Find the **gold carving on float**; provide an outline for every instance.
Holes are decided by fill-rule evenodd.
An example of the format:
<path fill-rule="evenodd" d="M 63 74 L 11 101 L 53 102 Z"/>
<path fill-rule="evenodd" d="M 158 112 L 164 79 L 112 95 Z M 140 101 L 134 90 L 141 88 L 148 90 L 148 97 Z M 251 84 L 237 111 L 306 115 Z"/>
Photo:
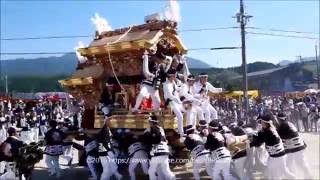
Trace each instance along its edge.
<path fill-rule="evenodd" d="M 150 127 L 148 119 L 148 115 L 112 115 L 109 119 L 109 127 L 112 128 L 121 128 L 140 129 L 144 129 Z M 177 124 L 175 120 L 173 115 L 165 115 L 161 116 L 158 117 L 160 117 L 159 121 L 160 125 L 164 127 L 166 129 L 175 129 L 177 128 Z M 95 117 L 95 121 L 94 128 L 100 128 L 102 127 L 104 122 L 104 117 L 101 115 L 97 115 L 96 113 Z"/>
<path fill-rule="evenodd" d="M 61 80 L 57 81 L 63 86 L 67 86 L 65 87 L 70 86 L 85 85 L 89 85 L 93 84 L 93 79 L 92 77 L 89 77 L 85 78 L 77 78 L 73 79 Z"/>

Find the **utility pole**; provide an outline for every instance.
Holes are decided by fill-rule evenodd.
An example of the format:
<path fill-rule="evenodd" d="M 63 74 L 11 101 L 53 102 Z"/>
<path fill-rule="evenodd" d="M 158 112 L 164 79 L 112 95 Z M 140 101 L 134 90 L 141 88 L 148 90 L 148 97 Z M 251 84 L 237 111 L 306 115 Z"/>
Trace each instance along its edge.
<path fill-rule="evenodd" d="M 316 59 L 315 58 L 316 62 L 317 74 L 317 88 L 320 89 L 320 78 L 319 65 L 318 52 L 317 54 L 318 48 L 316 43 L 315 47 L 315 51 Z"/>
<path fill-rule="evenodd" d="M 295 57 L 297 57 L 299 62 L 301 63 L 299 64 L 303 64 L 303 60 L 301 55 L 297 56 Z"/>
<path fill-rule="evenodd" d="M 248 101 L 248 84 L 247 71 L 246 52 L 246 42 L 245 31 L 245 27 L 247 23 L 252 16 L 245 14 L 243 2 L 243 0 L 240 0 L 240 12 L 236 14 L 237 22 L 240 23 L 241 37 L 241 42 L 242 58 L 242 62 L 243 80 L 243 89 L 244 99 L 245 117 L 246 121 L 248 121 L 249 99 Z"/>
<path fill-rule="evenodd" d="M 5 91 L 7 96 L 8 94 L 8 85 L 7 78 L 8 78 L 6 74 L 5 76 Z"/>

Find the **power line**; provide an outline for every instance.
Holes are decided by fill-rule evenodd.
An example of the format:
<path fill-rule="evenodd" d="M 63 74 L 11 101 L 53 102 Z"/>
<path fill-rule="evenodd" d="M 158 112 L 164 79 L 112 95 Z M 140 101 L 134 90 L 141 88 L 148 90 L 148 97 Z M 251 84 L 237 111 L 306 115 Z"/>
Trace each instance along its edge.
<path fill-rule="evenodd" d="M 302 39 L 311 39 L 316 40 L 319 39 L 315 37 L 303 36 L 287 35 L 278 34 L 268 33 L 262 33 L 256 32 L 246 31 L 247 34 L 262 35 L 270 36 L 283 37 L 295 38 Z"/>
<path fill-rule="evenodd" d="M 28 40 L 33 40 L 50 39 L 66 39 L 77 38 L 94 37 L 94 35 L 63 35 L 59 36 L 48 36 L 30 37 L 26 37 L 8 38 L 1 38 L 0 40 L 7 41 L 11 41 Z M 189 32 L 206 31 L 223 30 L 230 29 L 234 29 L 239 27 L 219 27 L 217 28 L 208 28 L 190 29 L 186 29 L 178 31 L 179 32 Z"/>
<path fill-rule="evenodd" d="M 1 51 L 0 55 L 58 55 L 74 53 L 76 52 L 68 51 L 70 52 L 6 52 L 2 53 Z M 188 51 L 192 51 L 207 50 L 225 50 L 230 49 L 228 50 L 236 49 L 240 49 L 240 47 L 217 47 L 213 48 L 192 48 L 188 49 Z"/>
<path fill-rule="evenodd" d="M 20 37 L 14 38 L 16 37 L 10 38 L 1 38 L 0 40 L 3 41 L 11 41 L 30 40 L 34 40 L 53 39 L 64 39 L 81 38 L 94 37 L 94 35 L 63 35 L 59 36 L 48 36 L 30 37 Z M 183 29 L 177 32 L 183 33 L 188 32 L 192 32 L 211 31 L 219 30 L 236 29 L 240 27 L 218 27 L 216 28 L 205 28 L 187 29 Z M 294 33 L 303 34 L 318 34 L 316 33 L 310 32 L 294 31 L 288 30 L 274 29 L 270 29 L 255 27 L 246 27 L 246 29 L 251 29 L 262 30 L 278 32 Z"/>
<path fill-rule="evenodd" d="M 250 29 L 263 30 L 269 31 L 280 32 L 292 33 L 303 34 L 317 34 L 319 33 L 310 32 L 296 31 L 292 30 L 288 30 L 274 29 L 270 28 L 272 29 L 265 28 L 253 27 L 246 27 L 246 29 Z"/>
<path fill-rule="evenodd" d="M 230 29 L 236 29 L 240 27 L 219 27 L 217 28 L 207 28 L 193 29 L 188 29 L 177 31 L 180 32 L 191 32 L 206 31 L 221 30 Z"/>
<path fill-rule="evenodd" d="M 33 40 L 48 39 L 63 39 L 78 38 L 91 37 L 95 37 L 92 35 L 76 35 L 72 36 L 50 36 L 34 37 L 26 37 L 10 38 L 2 38 L 1 40 L 7 41 L 22 40 Z"/>

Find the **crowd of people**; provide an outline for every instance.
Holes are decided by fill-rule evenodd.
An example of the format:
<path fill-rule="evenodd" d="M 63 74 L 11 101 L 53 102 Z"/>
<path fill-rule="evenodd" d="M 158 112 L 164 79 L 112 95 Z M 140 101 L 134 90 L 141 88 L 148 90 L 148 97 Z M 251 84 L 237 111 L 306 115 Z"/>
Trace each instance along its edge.
<path fill-rule="evenodd" d="M 40 100 L 30 100 L 26 101 L 20 100 L 15 100 L 9 99 L 0 100 L 0 140 L 1 148 L 0 179 L 7 179 L 11 176 L 14 176 L 16 172 L 21 174 L 24 167 L 13 169 L 12 162 L 19 162 L 25 158 L 29 158 L 28 160 L 31 164 L 32 169 L 34 165 L 42 159 L 43 151 L 42 147 L 45 143 L 47 147 L 56 141 L 49 138 L 57 135 L 49 135 L 53 128 L 52 123 L 56 122 L 62 131 L 75 130 L 80 129 L 81 117 L 81 106 L 74 102 L 71 109 L 67 110 L 67 103 L 62 101 Z M 71 163 L 73 156 L 70 143 L 60 141 L 61 145 L 64 145 L 63 150 L 64 157 Z M 50 148 L 46 148 L 45 151 L 47 164 L 49 168 L 52 163 L 48 162 L 53 158 L 50 159 Z M 23 173 L 26 177 L 30 178 L 31 174 L 27 174 Z M 59 172 L 53 172 L 59 176 L 60 176 Z M 26 149 L 27 148 L 28 152 L 22 150 Z M 59 167 L 56 163 L 55 168 Z M 57 160 L 52 162 L 58 162 Z"/>
<path fill-rule="evenodd" d="M 257 170 L 263 173 L 266 178 L 276 178 L 280 177 L 292 179 L 296 178 L 292 164 L 296 163 L 304 172 L 305 178 L 312 178 L 310 170 L 303 154 L 306 145 L 298 132 L 318 131 L 318 126 L 320 101 L 319 94 L 306 95 L 303 99 L 292 99 L 284 97 L 262 97 L 250 100 L 250 106 L 246 112 L 241 101 L 234 99 L 211 98 L 209 94 L 222 92 L 222 88 L 215 88 L 208 80 L 208 74 L 202 73 L 195 76 L 190 73 L 182 56 L 168 56 L 157 52 L 151 54 L 145 53 L 143 57 L 143 72 L 146 78 L 143 82 L 132 111 L 136 113 L 141 113 L 141 103 L 144 98 L 150 96 L 152 100 L 153 115 L 149 118 L 150 127 L 145 130 L 143 134 L 138 136 L 127 129 L 110 129 L 108 125 L 112 110 L 110 103 L 103 92 L 99 107 L 105 116 L 104 125 L 98 132 L 94 133 L 84 130 L 81 126 L 83 111 L 83 105 L 75 101 L 70 104 L 62 101 L 41 100 L 33 103 L 29 102 L 0 100 L 0 140 L 3 160 L 0 165 L 0 173 L 3 173 L 2 177 L 7 177 L 9 171 L 7 160 L 15 156 L 24 145 L 35 143 L 44 145 L 45 162 L 49 170 L 49 176 L 61 177 L 59 159 L 60 155 L 67 160 L 69 165 L 73 162 L 73 148 L 86 152 L 82 158 L 90 171 L 92 179 L 106 180 L 114 176 L 118 179 L 122 179 L 123 175 L 118 171 L 119 157 L 128 157 L 128 172 L 132 180 L 136 178 L 135 172 L 137 165 L 141 164 L 143 172 L 148 175 L 151 180 L 160 179 L 175 179 L 175 175 L 170 168 L 170 160 L 174 154 L 173 150 L 167 140 L 167 136 L 164 129 L 159 125 L 158 118 L 163 107 L 171 110 L 176 117 L 179 140 L 189 150 L 193 165 L 193 174 L 195 179 L 200 179 L 199 171 L 204 165 L 208 175 L 214 179 L 239 179 L 244 180 L 253 178 L 253 172 Z M 161 102 L 160 94 L 163 94 L 165 102 Z M 72 130 L 77 133 L 69 134 Z M 74 141 L 83 141 L 83 144 Z"/>
<path fill-rule="evenodd" d="M 317 130 L 319 115 L 319 98 L 318 94 L 307 95 L 302 99 L 292 99 L 281 97 L 265 97 L 250 101 L 250 110 L 248 114 L 248 121 L 245 121 L 244 112 L 239 108 L 240 104 L 234 99 L 210 102 L 212 106 L 217 112 L 216 116 L 209 115 L 209 120 L 205 118 L 206 114 L 201 114 L 193 109 L 195 101 L 185 100 L 181 104 L 187 113 L 187 126 L 178 132 L 183 133 L 180 139 L 190 151 L 190 157 L 193 161 L 193 173 L 195 179 L 200 179 L 199 171 L 204 166 L 208 175 L 217 180 L 222 175 L 226 179 L 251 179 L 253 171 L 260 165 L 260 171 L 264 172 L 265 177 L 276 176 L 276 177 L 295 178 L 293 164 L 299 162 L 306 178 L 312 177 L 303 153 L 306 145 L 298 133 L 302 130 L 306 132 Z M 72 152 L 74 148 L 85 151 L 86 164 L 91 173 L 93 179 L 109 179 L 113 174 L 118 180 L 123 177 L 118 171 L 118 165 L 116 159 L 125 153 L 130 158 L 128 162 L 128 169 L 131 179 L 135 179 L 135 169 L 140 163 L 144 173 L 148 175 L 150 179 L 174 179 L 174 174 L 170 169 L 169 161 L 173 153 L 168 143 L 164 129 L 159 125 L 157 115 L 153 115 L 149 117 L 150 126 L 143 135 L 137 136 L 126 129 L 119 136 L 119 131 L 111 131 L 108 127 L 108 120 L 109 114 L 106 114 L 105 125 L 98 134 L 85 133 L 80 127 L 82 108 L 78 103 L 74 102 L 72 108 L 72 114 L 64 102 L 39 101 L 32 103 L 26 103 L 20 100 L 13 102 L 4 100 L 0 101 L 1 112 L 1 121 L 0 138 L 2 144 L 11 144 L 9 150 L 2 146 L 1 150 L 5 152 L 3 156 L 13 157 L 17 155 L 19 149 L 25 144 L 40 143 L 44 139 L 45 149 L 44 147 L 45 160 L 51 176 L 62 177 L 59 162 L 59 156 L 63 156 L 71 165 L 73 156 Z M 77 140 L 84 140 L 84 144 L 80 145 L 74 142 L 74 135 L 70 138 L 66 132 L 74 130 L 78 131 Z M 3 157 L 0 166 L 2 177 L 8 172 L 9 165 Z M 125 144 L 119 142 L 118 136 L 125 137 Z M 255 159 L 256 163 L 247 163 Z M 189 81 L 193 76 L 189 76 Z"/>
<path fill-rule="evenodd" d="M 293 98 L 282 96 L 264 96 L 250 99 L 250 104 L 249 110 L 247 114 L 248 120 L 248 125 L 254 128 L 257 126 L 256 119 L 259 115 L 268 114 L 273 117 L 280 113 L 284 113 L 289 119 L 298 129 L 299 132 L 318 132 L 320 115 L 320 93 L 314 93 L 312 94 L 307 94 L 302 97 L 298 98 Z M 223 121 L 228 124 L 234 121 L 243 120 L 245 119 L 245 112 L 244 108 L 241 108 L 241 102 L 233 97 L 229 99 L 224 99 L 218 100 L 213 103 L 219 114 L 219 119 Z"/>
<path fill-rule="evenodd" d="M 252 179 L 254 170 L 262 172 L 266 178 L 282 177 L 291 179 L 296 177 L 292 164 L 297 163 L 304 172 L 305 178 L 312 178 L 311 173 L 303 153 L 306 146 L 298 132 L 318 131 L 318 126 L 320 101 L 319 94 L 308 94 L 301 99 L 276 96 L 250 99 L 247 113 L 240 99 L 211 98 L 209 94 L 222 92 L 222 88 L 216 88 L 208 82 L 208 76 L 205 72 L 195 76 L 189 73 L 181 57 L 172 58 L 165 56 L 155 55 L 160 63 L 170 62 L 170 68 L 163 68 L 162 76 L 156 77 L 157 66 L 150 66 L 148 60 L 149 56 L 144 55 L 144 73 L 147 79 L 143 81 L 133 109 L 133 113 L 141 113 L 139 108 L 143 98 L 151 95 L 154 114 L 149 118 L 150 128 L 146 129 L 143 135 L 137 136 L 128 129 L 109 130 L 108 121 L 112 111 L 108 98 L 102 96 L 99 107 L 105 116 L 104 127 L 97 133 L 89 133 L 81 128 L 82 117 L 84 108 L 82 104 L 75 101 L 71 103 L 60 101 L 41 100 L 34 102 L 29 102 L 4 100 L 0 100 L 0 138 L 3 160 L 0 165 L 0 172 L 4 178 L 11 172 L 7 160 L 17 155 L 24 144 L 40 144 L 44 144 L 45 163 L 49 169 L 49 176 L 62 177 L 58 157 L 63 156 L 71 166 L 73 159 L 73 148 L 85 152 L 82 158 L 90 171 L 92 179 L 108 180 L 114 175 L 118 180 L 124 176 L 118 171 L 119 158 L 127 157 L 128 172 L 132 180 L 136 178 L 135 172 L 137 165 L 141 164 L 143 172 L 148 175 L 150 179 L 176 179 L 170 168 L 170 159 L 175 158 L 164 130 L 159 124 L 158 117 L 162 107 L 159 93 L 161 83 L 165 102 L 164 107 L 170 109 L 176 117 L 179 139 L 190 152 L 190 158 L 193 164 L 193 174 L 195 179 L 200 179 L 199 173 L 202 166 L 205 166 L 207 174 L 214 179 L 222 178 L 227 179 Z M 69 131 L 76 131 L 76 135 L 69 135 Z M 75 140 L 84 142 L 79 144 Z"/>

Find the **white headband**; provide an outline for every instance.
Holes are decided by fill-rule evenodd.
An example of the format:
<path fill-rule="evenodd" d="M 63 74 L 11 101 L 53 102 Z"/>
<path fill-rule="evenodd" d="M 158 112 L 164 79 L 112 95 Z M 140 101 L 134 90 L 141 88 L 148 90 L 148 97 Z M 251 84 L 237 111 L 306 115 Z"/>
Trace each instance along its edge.
<path fill-rule="evenodd" d="M 208 77 L 208 75 L 199 75 L 199 77 Z"/>
<path fill-rule="evenodd" d="M 195 130 L 195 128 L 191 127 L 193 128 L 186 129 L 187 132 L 193 130 Z"/>
<path fill-rule="evenodd" d="M 151 122 L 158 122 L 158 120 L 151 119 L 151 118 L 150 116 L 148 120 Z"/>

